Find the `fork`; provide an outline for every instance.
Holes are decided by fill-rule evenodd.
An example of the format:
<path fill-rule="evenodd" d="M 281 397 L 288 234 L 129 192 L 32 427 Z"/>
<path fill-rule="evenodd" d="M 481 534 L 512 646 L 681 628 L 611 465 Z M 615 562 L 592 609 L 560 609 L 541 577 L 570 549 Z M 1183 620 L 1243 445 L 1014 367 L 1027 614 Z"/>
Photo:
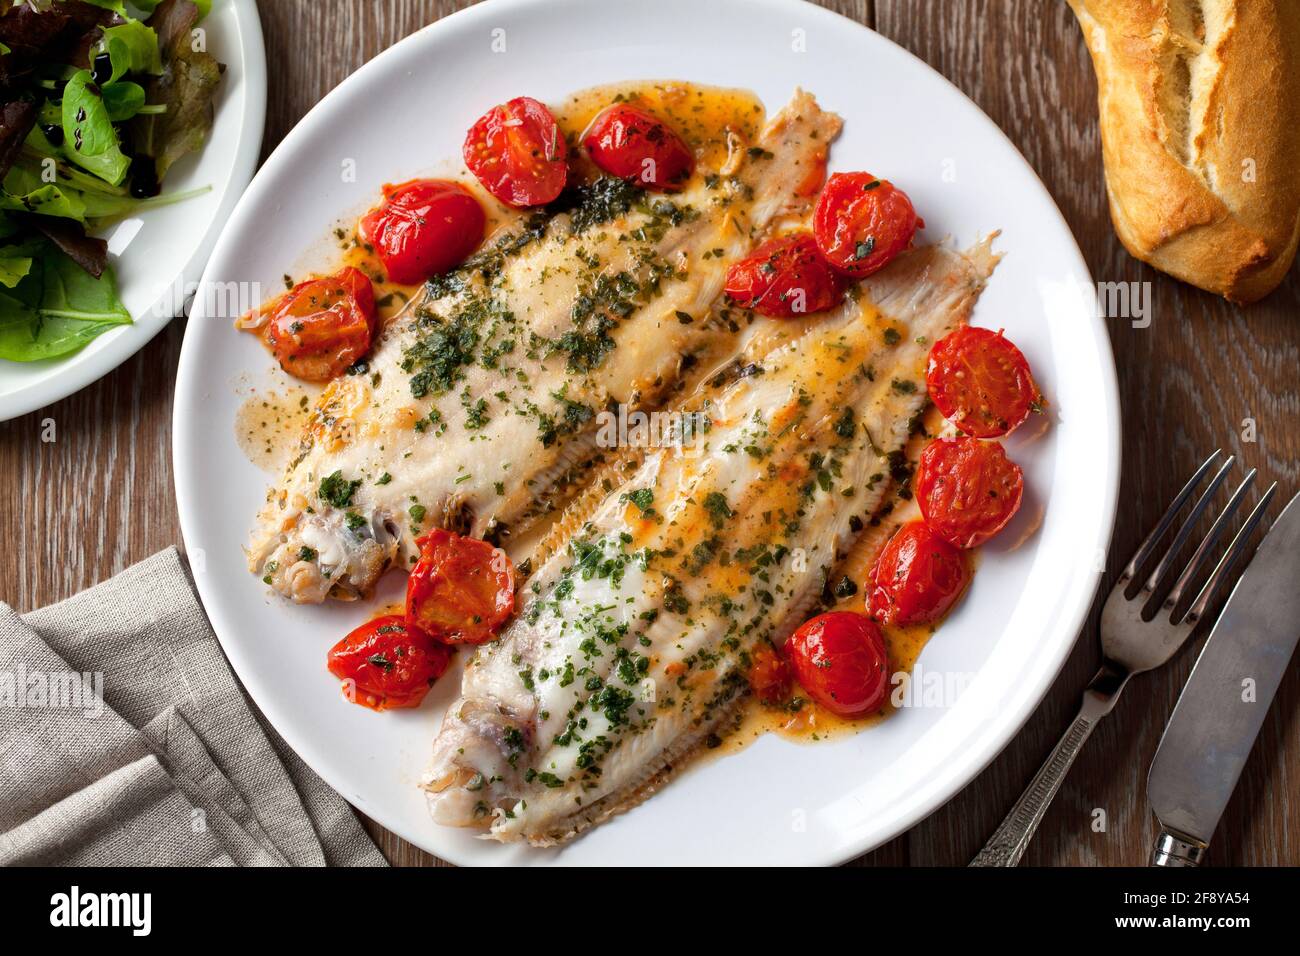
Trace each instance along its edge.
<path fill-rule="evenodd" d="M 1069 770 L 1098 722 L 1111 711 L 1131 677 L 1164 664 L 1186 642 L 1230 577 L 1277 486 L 1270 487 L 1246 519 L 1199 592 L 1191 588 L 1209 562 L 1211 550 L 1238 509 L 1257 473 L 1250 469 L 1174 581 L 1177 558 L 1235 462 L 1233 455 L 1223 462 L 1164 552 L 1157 550 L 1179 513 L 1223 453 L 1217 449 L 1196 471 L 1137 550 L 1109 594 L 1101 615 L 1102 665 L 1085 690 L 1080 711 L 1012 810 L 970 866 L 1016 866 Z M 1190 603 L 1184 600 L 1190 593 L 1197 595 Z M 1143 577 L 1154 560 L 1155 567 Z"/>

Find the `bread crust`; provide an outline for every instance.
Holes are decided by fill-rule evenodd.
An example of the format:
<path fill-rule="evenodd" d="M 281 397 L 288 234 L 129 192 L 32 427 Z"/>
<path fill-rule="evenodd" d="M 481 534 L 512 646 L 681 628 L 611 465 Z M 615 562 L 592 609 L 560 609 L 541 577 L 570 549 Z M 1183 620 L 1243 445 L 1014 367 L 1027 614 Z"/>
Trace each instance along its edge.
<path fill-rule="evenodd" d="M 1069 0 L 1084 32 L 1097 74 L 1103 151 L 1111 215 L 1118 236 L 1132 255 L 1178 278 L 1242 304 L 1255 301 L 1270 293 L 1286 277 L 1300 241 L 1300 0 Z"/>

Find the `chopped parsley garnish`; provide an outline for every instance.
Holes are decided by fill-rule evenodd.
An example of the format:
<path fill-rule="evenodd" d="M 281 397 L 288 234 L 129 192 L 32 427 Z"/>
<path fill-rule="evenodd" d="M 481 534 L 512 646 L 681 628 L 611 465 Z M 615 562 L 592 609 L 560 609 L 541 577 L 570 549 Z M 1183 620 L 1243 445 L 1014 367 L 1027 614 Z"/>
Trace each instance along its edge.
<path fill-rule="evenodd" d="M 361 479 L 349 480 L 343 478 L 341 471 L 336 471 L 321 481 L 317 491 L 321 500 L 337 508 L 345 508 L 350 505 L 357 489 L 362 483 Z"/>
<path fill-rule="evenodd" d="M 715 491 L 707 494 L 703 501 L 703 506 L 710 516 L 715 527 L 721 527 L 726 520 L 734 516 L 734 512 L 730 508 L 724 495 Z"/>
<path fill-rule="evenodd" d="M 628 723 L 627 712 L 635 702 L 634 694 L 611 685 L 607 684 L 599 691 L 591 697 L 591 707 L 602 712 L 613 728 Z"/>
<path fill-rule="evenodd" d="M 478 328 L 491 312 L 491 304 L 476 298 L 447 320 L 428 313 L 418 320 L 423 330 L 415 342 L 403 351 L 402 369 L 411 374 L 410 387 L 413 398 L 421 398 L 431 393 L 438 394 L 449 390 L 463 375 L 461 369 L 474 363 L 476 348 L 480 339 Z"/>
<path fill-rule="evenodd" d="M 609 222 L 627 213 L 642 195 L 642 191 L 632 183 L 617 177 L 602 177 L 592 182 L 580 186 L 560 198 L 561 207 L 567 201 L 571 209 L 570 216 L 571 227 L 574 232 L 582 232 L 593 226 Z"/>
<path fill-rule="evenodd" d="M 648 488 L 644 488 L 625 493 L 622 498 L 634 505 L 644 514 L 650 511 L 653 505 L 654 497 L 653 490 Z"/>
<path fill-rule="evenodd" d="M 839 437 L 847 439 L 853 437 L 855 433 L 855 415 L 851 406 L 846 406 L 834 425 L 833 430 Z"/>

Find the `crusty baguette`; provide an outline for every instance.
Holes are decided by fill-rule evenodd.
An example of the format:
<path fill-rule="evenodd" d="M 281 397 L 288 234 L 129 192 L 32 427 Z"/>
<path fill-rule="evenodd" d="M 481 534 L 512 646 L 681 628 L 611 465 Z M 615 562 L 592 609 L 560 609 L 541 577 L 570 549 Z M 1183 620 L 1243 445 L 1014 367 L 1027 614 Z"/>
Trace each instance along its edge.
<path fill-rule="evenodd" d="M 1294 258 L 1300 236 L 1300 0 L 1068 0 L 1082 26 L 1097 74 L 1104 162 L 1112 219 L 1120 240 L 1134 256 L 1178 278 L 1237 302 L 1253 302 L 1268 294 L 1283 280 Z"/>

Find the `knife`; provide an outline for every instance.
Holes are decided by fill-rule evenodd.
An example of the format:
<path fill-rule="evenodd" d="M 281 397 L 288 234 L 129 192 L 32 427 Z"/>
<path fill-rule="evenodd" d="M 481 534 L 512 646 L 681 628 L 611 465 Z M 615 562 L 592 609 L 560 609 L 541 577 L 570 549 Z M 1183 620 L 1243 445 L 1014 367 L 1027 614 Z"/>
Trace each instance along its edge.
<path fill-rule="evenodd" d="M 1233 590 L 1202 651 L 1172 713 L 1149 771 L 1148 799 L 1161 827 L 1149 862 L 1154 866 L 1197 866 L 1202 861 L 1212 835 L 1229 800 L 1300 637 L 1300 498 L 1298 494 L 1284 509 Z"/>

